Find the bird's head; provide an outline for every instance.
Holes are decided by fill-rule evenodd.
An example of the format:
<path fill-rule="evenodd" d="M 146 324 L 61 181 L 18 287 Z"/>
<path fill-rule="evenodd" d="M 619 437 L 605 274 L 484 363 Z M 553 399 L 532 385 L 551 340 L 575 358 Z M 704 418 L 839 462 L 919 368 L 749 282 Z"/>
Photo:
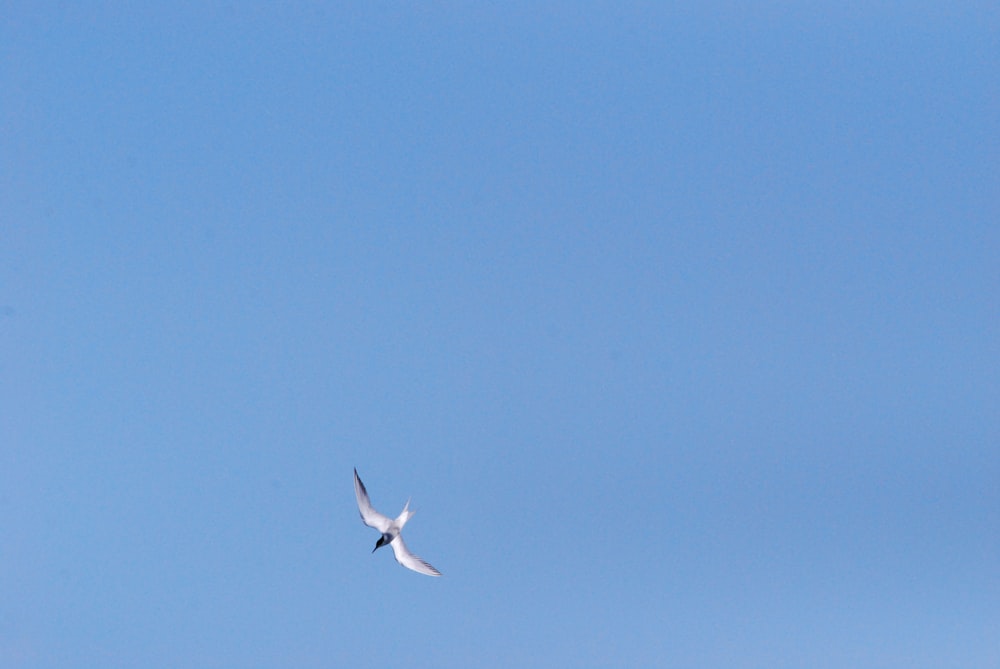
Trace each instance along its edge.
<path fill-rule="evenodd" d="M 381 547 L 390 543 L 390 540 L 387 540 L 386 535 L 383 534 L 378 540 L 372 552 L 374 553 L 377 549 Z"/>

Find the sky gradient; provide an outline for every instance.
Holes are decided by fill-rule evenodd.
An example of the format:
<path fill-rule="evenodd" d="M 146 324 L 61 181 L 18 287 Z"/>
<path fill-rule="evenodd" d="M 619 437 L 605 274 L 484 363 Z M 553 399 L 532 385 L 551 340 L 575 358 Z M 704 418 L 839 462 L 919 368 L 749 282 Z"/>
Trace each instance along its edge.
<path fill-rule="evenodd" d="M 992 669 L 1000 665 L 1000 10 L 990 3 L 630 3 L 265 4 L 261 3 L 10 3 L 0 19 L 0 666 L 16 669 L 358 667 L 472 668 L 531 667 Z M 444 573 L 433 579 L 401 569 L 357 515 L 351 469 L 357 467 L 377 510 L 394 517 L 412 495 L 408 546 Z"/>

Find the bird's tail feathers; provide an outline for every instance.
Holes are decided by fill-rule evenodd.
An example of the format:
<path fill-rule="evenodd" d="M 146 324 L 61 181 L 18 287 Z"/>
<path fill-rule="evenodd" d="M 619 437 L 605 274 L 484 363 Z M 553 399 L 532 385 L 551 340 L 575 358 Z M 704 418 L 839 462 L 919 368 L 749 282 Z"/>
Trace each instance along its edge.
<path fill-rule="evenodd" d="M 401 530 L 404 525 L 415 513 L 415 511 L 409 510 L 410 499 L 408 499 L 402 511 L 396 520 L 396 523 Z"/>

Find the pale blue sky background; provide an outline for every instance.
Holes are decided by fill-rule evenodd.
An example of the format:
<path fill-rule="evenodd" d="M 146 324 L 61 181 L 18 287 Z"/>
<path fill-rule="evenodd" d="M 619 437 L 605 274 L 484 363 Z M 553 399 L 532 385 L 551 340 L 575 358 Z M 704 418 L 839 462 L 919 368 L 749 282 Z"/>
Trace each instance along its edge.
<path fill-rule="evenodd" d="M 1000 665 L 1000 18 L 995 3 L 572 3 L 326 4 L 5 2 L 0 22 L 0 666 L 25 669 L 355 667 L 995 668 Z M 436 580 L 402 570 L 358 518 L 350 477 L 357 466 L 377 508 L 394 516 L 412 494 L 408 544 L 445 574 Z"/>

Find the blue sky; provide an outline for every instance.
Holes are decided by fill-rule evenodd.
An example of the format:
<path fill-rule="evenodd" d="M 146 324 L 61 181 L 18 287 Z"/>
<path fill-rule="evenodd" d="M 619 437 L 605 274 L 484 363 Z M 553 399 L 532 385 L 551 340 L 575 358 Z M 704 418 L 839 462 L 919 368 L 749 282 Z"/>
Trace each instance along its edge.
<path fill-rule="evenodd" d="M 409 4 L 13 3 L 0 20 L 0 665 L 17 668 L 526 667 L 996 667 L 1000 662 L 1000 395 L 1000 13 L 989 3 L 492 3 Z M 377 508 L 393 516 L 413 496 L 408 545 L 445 574 L 437 580 L 400 569 L 358 517 L 351 480 L 356 465 Z"/>

